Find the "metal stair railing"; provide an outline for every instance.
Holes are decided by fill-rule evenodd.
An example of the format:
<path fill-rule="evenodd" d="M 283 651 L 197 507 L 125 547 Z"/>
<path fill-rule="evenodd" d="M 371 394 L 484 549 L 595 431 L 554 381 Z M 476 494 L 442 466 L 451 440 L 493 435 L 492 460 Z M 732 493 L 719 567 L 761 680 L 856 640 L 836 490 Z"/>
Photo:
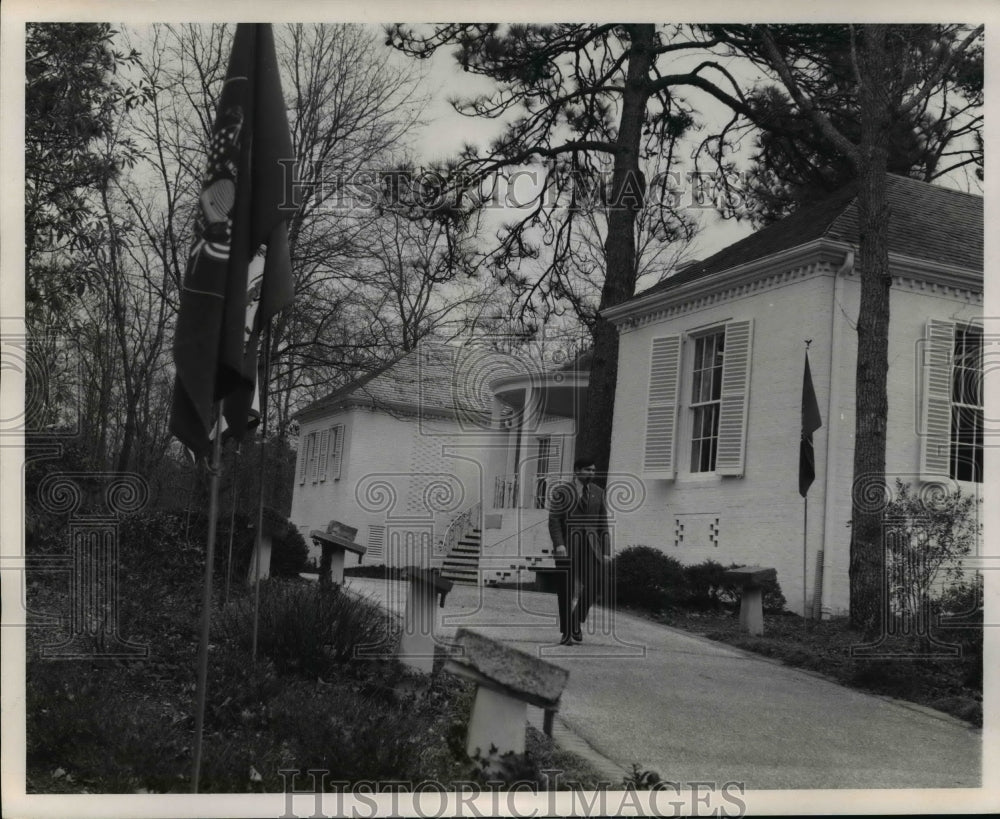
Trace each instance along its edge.
<path fill-rule="evenodd" d="M 452 554 L 459 540 L 471 529 L 482 530 L 482 502 L 477 502 L 452 520 L 441 542 L 440 550 L 446 557 Z"/>

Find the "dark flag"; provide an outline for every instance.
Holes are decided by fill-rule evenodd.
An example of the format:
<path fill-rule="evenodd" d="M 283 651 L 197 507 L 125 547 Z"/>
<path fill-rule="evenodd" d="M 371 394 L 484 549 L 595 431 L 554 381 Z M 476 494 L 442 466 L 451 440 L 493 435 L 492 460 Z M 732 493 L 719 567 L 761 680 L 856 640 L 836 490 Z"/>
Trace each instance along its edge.
<path fill-rule="evenodd" d="M 803 381 L 801 411 L 801 431 L 799 477 L 799 492 L 802 497 L 806 497 L 808 491 L 815 478 L 815 457 L 812 436 L 814 432 L 822 426 L 819 409 L 812 382 L 808 355 L 806 351 Z"/>
<path fill-rule="evenodd" d="M 173 347 L 176 372 L 170 429 L 198 458 L 209 454 L 213 403 L 226 398 L 225 413 L 230 435 L 240 438 L 245 430 L 256 378 L 257 342 L 265 321 L 292 301 L 293 291 L 285 221 L 295 211 L 292 149 L 270 24 L 238 24 L 226 77 L 219 101 L 193 244 L 187 265 Z M 267 249 L 260 281 L 249 287 L 249 266 L 266 243 Z"/>

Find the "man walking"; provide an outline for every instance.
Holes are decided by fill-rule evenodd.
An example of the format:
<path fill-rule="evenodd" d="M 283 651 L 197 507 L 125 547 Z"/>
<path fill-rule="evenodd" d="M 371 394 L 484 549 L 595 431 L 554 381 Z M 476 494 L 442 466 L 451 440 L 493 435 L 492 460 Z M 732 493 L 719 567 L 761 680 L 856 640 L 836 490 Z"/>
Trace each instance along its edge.
<path fill-rule="evenodd" d="M 582 642 L 582 624 L 605 582 L 605 565 L 610 556 L 607 515 L 603 489 L 593 482 L 596 467 L 593 460 L 587 457 L 578 457 L 574 462 L 572 482 L 558 484 L 552 491 L 549 501 L 548 527 L 554 550 L 557 568 L 564 569 L 557 579 L 557 597 L 562 645 L 570 645 L 574 642 Z"/>

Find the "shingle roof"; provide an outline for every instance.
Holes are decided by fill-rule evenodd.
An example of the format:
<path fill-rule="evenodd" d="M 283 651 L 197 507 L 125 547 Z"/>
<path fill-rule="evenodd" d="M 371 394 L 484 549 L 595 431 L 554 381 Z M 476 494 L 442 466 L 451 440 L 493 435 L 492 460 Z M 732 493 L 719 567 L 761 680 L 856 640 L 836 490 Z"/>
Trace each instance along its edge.
<path fill-rule="evenodd" d="M 983 202 L 981 197 L 899 176 L 888 175 L 887 193 L 891 212 L 888 241 L 891 253 L 978 271 L 983 270 Z M 646 290 L 642 295 L 668 290 L 679 285 L 825 237 L 858 245 L 858 220 L 857 185 L 852 184 L 816 203 L 804 207 L 787 217 L 731 245 L 702 261 L 693 263 Z"/>
<path fill-rule="evenodd" d="M 463 349 L 443 344 L 426 344 L 368 375 L 362 377 L 305 407 L 295 416 L 312 415 L 344 406 L 361 404 L 389 409 L 408 409 L 430 412 L 488 413 L 492 396 L 488 389 L 490 377 L 483 377 L 483 372 L 502 369 L 507 356 L 496 352 L 488 355 L 464 355 Z"/>

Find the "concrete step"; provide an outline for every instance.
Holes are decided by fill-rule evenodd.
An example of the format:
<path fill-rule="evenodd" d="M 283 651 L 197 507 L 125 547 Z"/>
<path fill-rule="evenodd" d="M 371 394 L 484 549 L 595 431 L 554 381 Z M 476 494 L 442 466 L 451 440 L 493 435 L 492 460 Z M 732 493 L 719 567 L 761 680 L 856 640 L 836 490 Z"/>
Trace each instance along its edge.
<path fill-rule="evenodd" d="M 468 583 L 478 585 L 479 581 L 479 576 L 477 572 L 467 573 L 442 572 L 441 577 L 454 582 Z"/>
<path fill-rule="evenodd" d="M 449 568 L 458 569 L 464 571 L 476 570 L 479 566 L 478 560 L 448 558 L 442 563 L 442 570 Z"/>
<path fill-rule="evenodd" d="M 474 579 L 454 577 L 449 577 L 445 579 L 451 580 L 454 584 L 459 585 L 478 586 L 479 584 L 478 579 Z"/>

